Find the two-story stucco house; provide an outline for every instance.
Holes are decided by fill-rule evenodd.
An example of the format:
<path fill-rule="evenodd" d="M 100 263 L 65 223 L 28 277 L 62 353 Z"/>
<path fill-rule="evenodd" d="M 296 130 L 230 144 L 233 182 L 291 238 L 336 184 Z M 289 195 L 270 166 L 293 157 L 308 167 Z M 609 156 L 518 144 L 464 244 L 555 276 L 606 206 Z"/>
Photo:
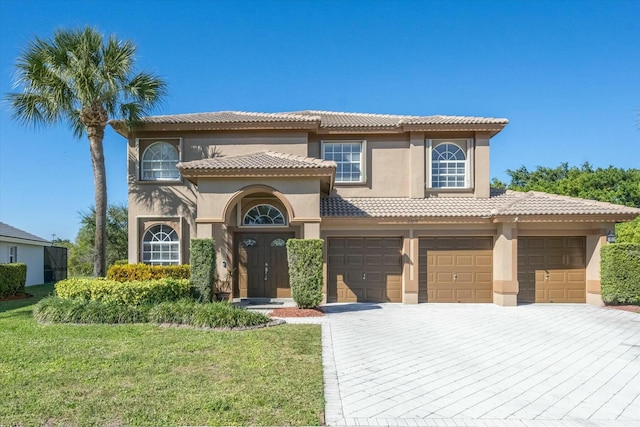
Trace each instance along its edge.
<path fill-rule="evenodd" d="M 490 140 L 508 124 L 506 119 L 448 116 L 409 116 L 308 111 L 281 113 L 220 112 L 147 117 L 135 132 L 128 132 L 119 121 L 113 127 L 128 140 L 129 222 L 129 261 L 157 264 L 189 263 L 189 243 L 192 238 L 215 238 L 219 275 L 232 266 L 235 270 L 234 297 L 290 297 L 285 243 L 288 238 L 322 238 L 325 242 L 325 290 L 327 302 L 493 302 L 500 305 L 534 302 L 586 302 L 600 305 L 599 251 L 617 222 L 630 220 L 640 214 L 640 209 L 534 192 L 493 191 L 489 184 Z"/>

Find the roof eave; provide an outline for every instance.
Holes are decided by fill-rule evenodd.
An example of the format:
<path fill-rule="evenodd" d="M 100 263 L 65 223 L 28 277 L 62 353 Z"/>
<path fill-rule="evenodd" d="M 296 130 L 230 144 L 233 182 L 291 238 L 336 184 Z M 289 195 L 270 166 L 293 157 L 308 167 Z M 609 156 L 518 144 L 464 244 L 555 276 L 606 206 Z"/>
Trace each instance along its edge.
<path fill-rule="evenodd" d="M 625 222 L 634 220 L 639 214 L 621 213 L 611 213 L 607 214 L 503 214 L 493 216 L 493 223 L 519 223 L 560 222 L 609 222 Z"/>

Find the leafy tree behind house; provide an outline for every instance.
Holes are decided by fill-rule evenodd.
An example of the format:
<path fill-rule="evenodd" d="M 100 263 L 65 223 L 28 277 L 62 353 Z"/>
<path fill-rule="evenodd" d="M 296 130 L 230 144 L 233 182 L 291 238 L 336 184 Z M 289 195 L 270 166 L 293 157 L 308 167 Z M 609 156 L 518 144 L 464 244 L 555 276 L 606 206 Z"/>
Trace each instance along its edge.
<path fill-rule="evenodd" d="M 70 276 L 87 276 L 92 274 L 93 268 L 93 262 L 95 227 L 95 208 L 91 207 L 86 211 L 80 212 L 80 228 L 74 242 L 58 239 L 54 241 L 54 245 L 68 248 L 68 270 Z M 111 266 L 118 260 L 127 258 L 128 244 L 128 208 L 122 204 L 108 205 L 106 233 L 107 237 L 106 256 L 107 267 Z"/>
<path fill-rule="evenodd" d="M 107 39 L 95 29 L 87 27 L 83 29 L 55 31 L 52 38 L 33 37 L 16 61 L 16 85 L 20 92 L 8 94 L 6 98 L 13 111 L 13 118 L 27 125 L 50 126 L 60 123 L 66 123 L 78 138 L 87 135 L 89 142 L 93 169 L 95 193 L 95 216 L 93 261 L 93 276 L 104 276 L 106 271 L 107 225 L 107 199 L 106 176 L 103 142 L 106 125 L 110 119 L 118 118 L 132 126 L 155 107 L 166 93 L 166 84 L 161 78 L 146 72 L 134 73 L 136 46 L 130 41 L 121 41 L 112 35 Z"/>
<path fill-rule="evenodd" d="M 589 163 L 585 163 L 580 167 L 570 166 L 565 162 L 554 168 L 539 166 L 531 172 L 524 166 L 514 170 L 506 170 L 511 180 L 508 184 L 494 178 L 491 186 L 498 188 L 504 188 L 519 191 L 538 191 L 606 202 L 640 208 L 640 169 L 624 169 L 613 167 L 594 169 Z M 632 222 L 617 224 L 616 231 L 618 242 L 633 243 L 640 243 L 640 217 Z"/>

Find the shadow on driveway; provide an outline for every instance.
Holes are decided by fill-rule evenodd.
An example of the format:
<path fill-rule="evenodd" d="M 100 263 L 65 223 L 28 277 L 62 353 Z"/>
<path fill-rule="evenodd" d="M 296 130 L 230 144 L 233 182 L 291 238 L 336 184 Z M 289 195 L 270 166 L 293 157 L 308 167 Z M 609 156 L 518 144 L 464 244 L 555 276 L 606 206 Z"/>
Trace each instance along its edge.
<path fill-rule="evenodd" d="M 374 310 L 381 309 L 380 305 L 375 303 L 366 303 L 333 303 L 327 304 L 322 306 L 322 311 L 327 314 L 338 313 L 353 312 Z"/>

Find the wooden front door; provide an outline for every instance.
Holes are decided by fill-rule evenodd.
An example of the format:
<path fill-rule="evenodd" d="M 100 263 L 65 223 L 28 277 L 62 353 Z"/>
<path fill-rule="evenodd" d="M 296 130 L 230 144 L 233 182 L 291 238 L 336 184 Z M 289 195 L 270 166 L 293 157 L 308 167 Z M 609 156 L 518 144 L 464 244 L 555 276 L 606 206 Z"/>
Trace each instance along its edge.
<path fill-rule="evenodd" d="M 294 237 L 294 233 L 238 233 L 235 237 L 235 244 L 237 255 L 237 263 L 239 292 L 240 298 L 291 298 L 289 279 L 286 246 L 286 241 Z"/>

